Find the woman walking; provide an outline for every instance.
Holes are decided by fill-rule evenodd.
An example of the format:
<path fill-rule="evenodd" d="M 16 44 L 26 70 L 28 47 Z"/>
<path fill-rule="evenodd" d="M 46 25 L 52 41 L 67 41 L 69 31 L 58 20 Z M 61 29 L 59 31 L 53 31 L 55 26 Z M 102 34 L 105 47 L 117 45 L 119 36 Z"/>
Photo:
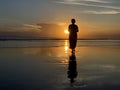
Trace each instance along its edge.
<path fill-rule="evenodd" d="M 71 51 L 74 52 L 76 47 L 77 41 L 77 32 L 79 31 L 78 28 L 78 26 L 74 23 L 76 22 L 75 19 L 71 19 L 71 23 L 73 23 L 69 25 L 68 30 L 70 34 L 69 35 L 69 48 L 73 50 Z"/>

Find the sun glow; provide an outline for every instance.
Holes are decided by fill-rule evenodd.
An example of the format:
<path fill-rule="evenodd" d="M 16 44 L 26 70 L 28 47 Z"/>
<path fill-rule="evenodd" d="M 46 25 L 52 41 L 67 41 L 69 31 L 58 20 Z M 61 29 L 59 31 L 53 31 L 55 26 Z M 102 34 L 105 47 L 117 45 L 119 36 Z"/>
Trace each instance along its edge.
<path fill-rule="evenodd" d="M 68 30 L 67 29 L 65 30 L 64 31 L 65 34 L 69 34 Z"/>

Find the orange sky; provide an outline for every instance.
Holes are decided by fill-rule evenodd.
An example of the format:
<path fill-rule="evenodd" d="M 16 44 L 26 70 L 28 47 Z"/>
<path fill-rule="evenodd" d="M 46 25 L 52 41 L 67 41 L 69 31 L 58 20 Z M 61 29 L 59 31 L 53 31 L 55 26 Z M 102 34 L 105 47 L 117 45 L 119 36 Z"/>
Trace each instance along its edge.
<path fill-rule="evenodd" d="M 65 30 L 67 29 L 69 24 L 68 23 L 62 24 L 48 24 L 43 23 L 39 24 L 26 24 L 22 26 L 21 27 L 21 28 L 14 27 L 17 29 L 7 30 L 8 29 L 4 30 L 1 30 L 0 37 L 21 38 L 44 38 L 42 37 L 47 38 L 57 38 L 61 39 L 68 38 L 68 34 L 65 34 L 64 31 Z M 79 28 L 78 37 L 78 38 L 83 39 L 92 39 L 90 38 L 96 39 L 100 39 L 98 38 L 105 39 L 103 38 L 108 39 L 119 39 L 120 31 L 116 29 L 114 29 L 114 32 L 112 26 L 111 29 L 107 28 L 99 27 L 92 27 L 85 25 L 85 26 L 81 24 L 77 24 Z M 23 29 L 25 30 L 22 30 Z"/>

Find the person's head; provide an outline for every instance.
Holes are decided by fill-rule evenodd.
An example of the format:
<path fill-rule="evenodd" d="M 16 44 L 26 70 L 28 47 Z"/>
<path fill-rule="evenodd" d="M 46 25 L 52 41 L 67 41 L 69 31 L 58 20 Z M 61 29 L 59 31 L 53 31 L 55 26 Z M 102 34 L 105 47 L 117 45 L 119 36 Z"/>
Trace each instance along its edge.
<path fill-rule="evenodd" d="M 75 19 L 71 19 L 71 23 L 74 24 L 76 22 Z"/>

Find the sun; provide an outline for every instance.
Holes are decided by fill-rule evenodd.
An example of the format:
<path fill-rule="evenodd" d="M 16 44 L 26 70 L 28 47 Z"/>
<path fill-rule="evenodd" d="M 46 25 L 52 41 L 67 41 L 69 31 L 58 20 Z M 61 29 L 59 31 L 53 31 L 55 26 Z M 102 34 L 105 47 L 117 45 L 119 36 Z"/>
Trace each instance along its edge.
<path fill-rule="evenodd" d="M 67 29 L 65 30 L 64 31 L 65 34 L 69 34 L 68 30 Z"/>

